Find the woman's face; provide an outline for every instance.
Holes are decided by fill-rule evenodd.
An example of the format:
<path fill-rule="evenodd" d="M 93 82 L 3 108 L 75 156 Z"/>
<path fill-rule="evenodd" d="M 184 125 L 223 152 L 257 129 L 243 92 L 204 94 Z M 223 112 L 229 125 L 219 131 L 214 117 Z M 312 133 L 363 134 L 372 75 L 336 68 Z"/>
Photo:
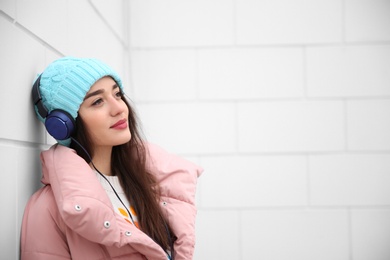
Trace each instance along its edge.
<path fill-rule="evenodd" d="M 86 95 L 83 102 L 80 107 L 79 111 L 79 115 L 83 121 L 87 132 L 91 140 L 93 149 L 97 149 L 105 147 L 110 147 L 122 144 L 128 142 L 131 138 L 128 121 L 128 116 L 129 110 L 122 98 L 122 93 L 119 87 L 111 77 L 103 77 L 94 84 Z"/>

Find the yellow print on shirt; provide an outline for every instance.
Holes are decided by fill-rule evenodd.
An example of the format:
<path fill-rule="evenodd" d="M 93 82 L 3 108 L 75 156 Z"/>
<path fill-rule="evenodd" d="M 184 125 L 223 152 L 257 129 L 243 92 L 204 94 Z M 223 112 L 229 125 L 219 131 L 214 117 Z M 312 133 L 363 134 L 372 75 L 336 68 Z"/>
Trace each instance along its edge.
<path fill-rule="evenodd" d="M 126 221 L 131 224 L 133 224 L 128 213 L 125 209 L 121 208 L 118 208 L 118 209 L 122 216 L 124 216 L 125 221 Z M 136 222 L 136 216 L 137 216 L 134 209 L 132 208 L 134 207 L 130 207 L 130 209 L 132 216 L 134 220 L 134 225 L 138 228 L 139 228 L 139 224 L 137 220 Z"/>

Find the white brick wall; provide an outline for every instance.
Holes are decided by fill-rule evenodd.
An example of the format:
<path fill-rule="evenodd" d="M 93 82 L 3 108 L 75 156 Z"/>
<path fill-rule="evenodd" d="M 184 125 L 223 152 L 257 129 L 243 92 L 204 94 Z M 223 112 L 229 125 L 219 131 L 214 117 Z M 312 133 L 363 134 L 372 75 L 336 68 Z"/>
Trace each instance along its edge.
<path fill-rule="evenodd" d="M 308 95 L 311 97 L 330 97 L 334 98 L 341 97 L 371 97 L 390 96 L 390 48 L 389 44 L 368 45 L 369 44 L 360 44 L 358 45 L 348 45 L 325 47 L 311 47 L 307 48 L 307 81 Z"/>
<path fill-rule="evenodd" d="M 260 1 L 252 0 L 239 0 L 227 1 L 137 0 L 130 3 L 130 53 L 132 84 L 135 99 L 149 139 L 200 162 L 206 170 L 200 181 L 198 193 L 199 215 L 197 225 L 197 243 L 195 259 L 251 260 L 256 259 L 300 260 L 304 259 L 361 260 L 390 260 L 390 221 L 388 217 L 390 202 L 390 106 L 390 0 L 333 0 L 329 1 L 291 0 Z"/>
<path fill-rule="evenodd" d="M 242 223 L 241 233 L 242 245 L 242 259 L 266 259 L 270 260 L 283 259 L 295 259 L 310 260 L 314 259 L 323 260 L 342 260 L 349 259 L 349 222 L 347 210 L 341 209 L 335 209 L 331 210 L 325 209 L 275 209 L 273 210 L 249 210 L 243 211 L 241 219 Z"/>
<path fill-rule="evenodd" d="M 248 48 L 239 47 L 230 49 L 208 49 L 199 51 L 199 90 L 201 99 L 247 100 L 265 98 L 289 98 L 302 97 L 304 93 L 303 78 L 303 56 L 301 48 Z"/>
<path fill-rule="evenodd" d="M 358 154 L 309 155 L 309 161 L 310 183 L 310 205 L 315 206 L 384 206 L 390 205 L 390 198 L 388 195 L 388 183 L 390 183 L 390 176 L 389 172 L 390 164 L 390 154 L 358 153 Z"/>
<path fill-rule="evenodd" d="M 31 81 L 49 63 L 62 55 L 93 56 L 105 60 L 123 76 L 128 94 L 136 105 L 148 139 L 201 164 L 206 170 L 199 182 L 196 260 L 212 259 L 231 260 L 275 259 L 282 260 L 390 260 L 390 82 L 390 0 L 277 0 L 273 1 L 237 0 L 138 0 L 124 1 L 82 0 L 54 1 L 0 0 L 0 77 L 3 81 L 0 108 L 0 116 L 3 123 L 0 129 L 0 156 L 7 178 L 0 190 L 0 204 L 7 214 L 0 214 L 0 223 L 7 223 L 0 237 L 0 259 L 18 259 L 20 223 L 25 203 L 30 195 L 39 185 L 39 151 L 54 143 L 34 117 L 30 99 Z"/>
<path fill-rule="evenodd" d="M 390 229 L 389 225 L 390 211 L 387 209 L 358 209 L 352 210 L 351 227 L 351 231 L 354 241 L 352 244 L 352 254 L 355 256 L 353 260 L 376 259 L 388 259 L 388 242 L 390 238 Z"/>
<path fill-rule="evenodd" d="M 339 0 L 330 0 L 326 1 L 318 0 L 295 0 L 293 1 L 285 0 L 263 1 L 253 0 L 236 0 L 236 33 L 237 37 L 236 42 L 241 45 L 275 44 L 276 45 L 299 44 L 322 44 L 340 42 L 343 36 L 343 1 Z"/>
<path fill-rule="evenodd" d="M 388 97 L 383 99 L 352 100 L 347 102 L 347 106 L 348 148 L 349 150 L 364 151 L 389 151 L 390 147 L 390 101 Z"/>
<path fill-rule="evenodd" d="M 200 187 L 201 201 L 201 205 L 206 208 L 225 209 L 243 209 L 265 207 L 288 206 L 303 206 L 307 205 L 307 198 L 308 188 L 306 168 L 307 161 L 305 156 L 298 155 L 294 156 L 252 155 L 242 155 L 240 156 L 228 156 L 208 157 L 202 158 L 202 165 L 207 169 L 206 174 L 202 178 L 202 184 Z"/>
<path fill-rule="evenodd" d="M 169 0 L 159 1 L 131 0 L 130 13 L 130 22 L 131 46 L 136 47 L 181 47 L 185 46 L 190 48 L 194 46 L 211 46 L 232 45 L 234 38 L 234 5 L 233 1 L 219 0 L 207 0 L 187 1 Z"/>
<path fill-rule="evenodd" d="M 333 100 L 321 101 L 273 101 L 243 102 L 239 104 L 238 114 L 239 148 L 239 152 L 282 152 L 341 151 L 345 146 L 345 136 L 344 111 L 342 102 L 338 100 Z"/>

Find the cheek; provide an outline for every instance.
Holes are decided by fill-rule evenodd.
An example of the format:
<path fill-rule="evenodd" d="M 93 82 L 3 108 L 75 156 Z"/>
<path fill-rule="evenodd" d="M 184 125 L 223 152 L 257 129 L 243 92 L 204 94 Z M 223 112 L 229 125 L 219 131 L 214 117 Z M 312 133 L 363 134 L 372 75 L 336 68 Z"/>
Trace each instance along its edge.
<path fill-rule="evenodd" d="M 98 118 L 96 116 L 94 117 L 95 116 L 88 114 L 90 113 L 85 113 L 82 115 L 82 119 L 84 123 L 86 129 L 93 129 L 97 122 L 98 122 Z"/>
<path fill-rule="evenodd" d="M 84 113 L 80 115 L 83 121 L 85 129 L 89 136 L 92 137 L 96 136 L 99 131 L 105 126 L 101 125 L 105 123 L 105 122 L 98 113 Z"/>

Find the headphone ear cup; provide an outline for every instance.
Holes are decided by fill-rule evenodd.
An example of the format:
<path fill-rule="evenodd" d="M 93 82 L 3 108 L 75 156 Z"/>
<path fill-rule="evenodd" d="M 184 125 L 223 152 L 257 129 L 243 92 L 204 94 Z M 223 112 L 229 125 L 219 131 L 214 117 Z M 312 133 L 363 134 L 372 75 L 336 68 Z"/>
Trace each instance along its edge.
<path fill-rule="evenodd" d="M 60 110 L 54 110 L 48 114 L 45 121 L 45 126 L 48 133 L 57 140 L 65 140 L 71 137 L 75 129 L 75 123 L 72 117 L 66 111 Z"/>

